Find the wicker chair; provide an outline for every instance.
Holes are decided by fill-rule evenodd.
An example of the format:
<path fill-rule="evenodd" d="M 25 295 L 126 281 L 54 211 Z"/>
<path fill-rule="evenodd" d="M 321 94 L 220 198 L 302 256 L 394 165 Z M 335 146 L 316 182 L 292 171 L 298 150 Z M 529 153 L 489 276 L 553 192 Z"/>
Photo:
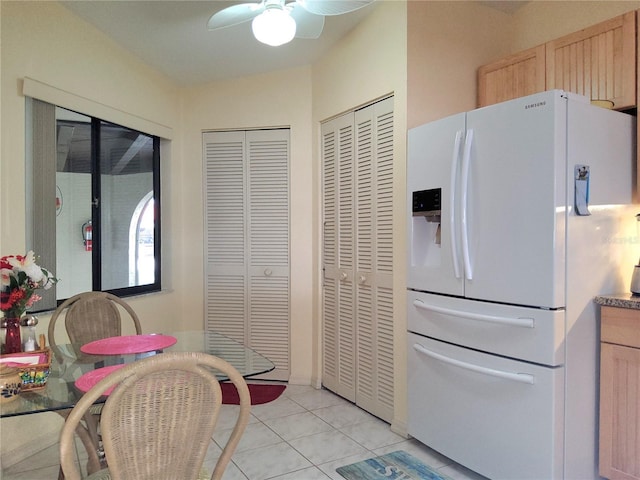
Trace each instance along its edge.
<path fill-rule="evenodd" d="M 48 338 L 50 347 L 54 355 L 59 358 L 63 355 L 55 340 L 55 330 L 58 319 L 64 317 L 67 335 L 74 346 L 78 347 L 95 340 L 121 335 L 122 329 L 122 317 L 121 312 L 126 312 L 133 323 L 137 335 L 142 333 L 141 325 L 138 317 L 132 307 L 115 295 L 105 292 L 97 292 L 91 291 L 81 293 L 71 297 L 62 303 L 55 311 L 51 318 L 48 329 Z M 83 441 L 88 453 L 88 464 L 87 468 L 90 473 L 99 470 L 102 464 L 98 426 L 102 405 L 95 405 L 85 415 L 85 426 L 79 426 L 78 433 Z M 89 364 L 92 356 L 83 354 L 79 349 L 74 354 L 80 359 L 84 358 Z M 57 412 L 65 418 L 69 410 Z"/>
<path fill-rule="evenodd" d="M 58 318 L 64 313 L 66 331 L 72 344 L 82 345 L 95 340 L 121 335 L 122 329 L 122 322 L 121 309 L 125 310 L 134 323 L 136 334 L 142 334 L 139 318 L 131 306 L 116 296 L 106 292 L 96 292 L 92 291 L 78 294 L 64 301 L 56 310 L 51 318 L 48 329 L 48 341 L 54 353 L 58 351 L 55 339 L 55 329 Z"/>
<path fill-rule="evenodd" d="M 235 368 L 220 358 L 202 353 L 161 353 L 141 360 L 115 371 L 100 381 L 82 397 L 67 418 L 60 437 L 61 468 L 67 480 L 81 479 L 75 456 L 74 432 L 85 412 L 104 391 L 116 384 L 103 407 L 101 428 L 108 469 L 96 472 L 88 479 L 137 480 L 179 479 L 188 480 L 200 478 L 203 462 L 214 431 L 222 403 L 221 389 L 214 371 L 222 372 L 238 389 L 240 400 L 240 410 L 232 433 L 218 460 L 211 479 L 220 480 L 246 427 L 250 414 L 250 395 L 246 382 Z"/>

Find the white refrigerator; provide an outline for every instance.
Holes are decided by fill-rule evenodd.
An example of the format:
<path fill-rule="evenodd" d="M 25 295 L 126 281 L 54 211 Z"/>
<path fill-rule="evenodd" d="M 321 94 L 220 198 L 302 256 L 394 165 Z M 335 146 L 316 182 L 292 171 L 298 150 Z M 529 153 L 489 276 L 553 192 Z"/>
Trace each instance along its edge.
<path fill-rule="evenodd" d="M 632 195 L 635 154 L 635 120 L 632 116 L 594 106 L 585 97 L 554 90 L 467 112 L 411 129 L 408 134 L 407 190 L 408 194 L 408 432 L 415 438 L 482 475 L 497 479 L 597 479 L 598 397 L 598 321 L 594 295 L 628 291 L 629 279 L 639 252 Z"/>

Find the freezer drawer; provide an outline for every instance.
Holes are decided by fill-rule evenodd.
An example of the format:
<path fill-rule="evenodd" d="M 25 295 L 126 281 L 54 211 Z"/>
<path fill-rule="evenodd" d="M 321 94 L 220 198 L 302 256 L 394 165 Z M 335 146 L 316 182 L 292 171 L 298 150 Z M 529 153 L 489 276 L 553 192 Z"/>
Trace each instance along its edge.
<path fill-rule="evenodd" d="M 565 358 L 564 325 L 565 310 L 556 311 L 497 304 L 450 297 L 408 290 L 408 331 L 460 345 L 509 357 L 551 366 L 563 365 Z"/>
<path fill-rule="evenodd" d="M 550 368 L 507 359 L 451 345 L 408 332 L 408 431 L 413 437 L 446 456 L 479 473 L 495 480 L 533 479 L 562 479 L 563 453 L 563 367 Z"/>

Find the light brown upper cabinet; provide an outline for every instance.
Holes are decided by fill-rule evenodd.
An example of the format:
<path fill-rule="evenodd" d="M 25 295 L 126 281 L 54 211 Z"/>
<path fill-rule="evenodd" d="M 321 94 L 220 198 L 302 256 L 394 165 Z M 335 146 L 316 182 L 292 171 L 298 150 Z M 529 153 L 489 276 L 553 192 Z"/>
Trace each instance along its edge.
<path fill-rule="evenodd" d="M 520 52 L 479 68 L 478 75 L 478 107 L 485 106 L 543 91 L 545 90 L 545 45 L 536 47 Z"/>
<path fill-rule="evenodd" d="M 543 45 L 509 56 L 479 68 L 478 73 L 478 105 L 483 106 L 545 90 L 561 89 L 587 96 L 592 99 L 607 100 L 614 102 L 614 108 L 621 110 L 636 106 L 636 12 L 630 12 L 549 42 Z"/>
<path fill-rule="evenodd" d="M 613 101 L 615 109 L 624 109 L 636 106 L 636 42 L 635 33 L 636 25 L 635 12 L 630 12 L 604 22 L 552 41 L 546 43 L 546 69 L 547 89 L 561 89 L 587 96 L 593 100 L 598 99 Z"/>

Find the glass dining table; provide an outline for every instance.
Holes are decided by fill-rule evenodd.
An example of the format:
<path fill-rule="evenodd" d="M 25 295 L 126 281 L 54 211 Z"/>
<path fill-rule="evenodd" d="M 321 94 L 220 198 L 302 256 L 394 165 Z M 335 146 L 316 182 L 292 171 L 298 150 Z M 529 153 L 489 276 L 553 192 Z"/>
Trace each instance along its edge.
<path fill-rule="evenodd" d="M 72 344 L 52 346 L 50 373 L 45 387 L 38 389 L 21 392 L 16 399 L 0 405 L 0 418 L 48 412 L 56 412 L 65 417 L 84 393 L 77 385 L 78 378 L 85 378 L 101 368 L 131 363 L 143 358 L 165 352 L 202 352 L 222 358 L 235 367 L 245 378 L 268 372 L 276 368 L 272 362 L 252 349 L 224 335 L 209 331 L 185 331 L 162 334 L 176 339 L 175 343 L 162 349 L 130 354 L 88 354 L 83 352 L 87 346 Z M 91 474 L 104 466 L 97 433 L 98 429 L 96 417 L 88 413 L 85 417 L 85 426 L 80 425 L 76 431 L 88 454 L 87 472 Z M 96 404 L 104 403 L 108 397 L 104 396 L 97 399 Z M 227 380 L 223 374 L 217 374 L 220 381 Z M 65 478 L 60 470 L 59 479 Z"/>
<path fill-rule="evenodd" d="M 71 409 L 84 392 L 76 387 L 76 382 L 82 375 L 99 368 L 128 363 L 162 352 L 156 351 L 133 354 L 102 355 L 86 354 L 81 351 L 81 345 L 68 344 L 55 346 L 52 353 L 50 373 L 45 387 L 39 389 L 22 392 L 15 400 L 0 405 L 0 418 L 13 416 Z M 252 349 L 224 335 L 209 331 L 184 331 L 165 333 L 176 338 L 176 343 L 161 350 L 167 352 L 204 352 L 224 359 L 236 368 L 245 378 L 268 372 L 276 368 L 272 362 Z M 97 403 L 105 402 L 106 397 L 101 397 Z M 224 376 L 220 375 L 219 380 L 226 380 Z"/>

